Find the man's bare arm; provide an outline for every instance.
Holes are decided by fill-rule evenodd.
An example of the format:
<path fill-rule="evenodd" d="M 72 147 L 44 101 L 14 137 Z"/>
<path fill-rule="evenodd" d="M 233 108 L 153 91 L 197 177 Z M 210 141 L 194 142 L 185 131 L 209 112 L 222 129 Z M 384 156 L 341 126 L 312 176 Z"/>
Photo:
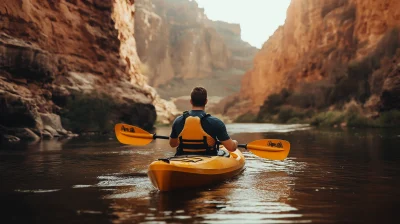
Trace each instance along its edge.
<path fill-rule="evenodd" d="M 178 138 L 169 138 L 169 143 L 171 147 L 177 147 L 179 145 L 179 141 Z"/>
<path fill-rule="evenodd" d="M 229 139 L 225 141 L 221 141 L 221 142 L 227 150 L 232 152 L 236 150 L 238 145 L 238 142 L 235 140 Z"/>

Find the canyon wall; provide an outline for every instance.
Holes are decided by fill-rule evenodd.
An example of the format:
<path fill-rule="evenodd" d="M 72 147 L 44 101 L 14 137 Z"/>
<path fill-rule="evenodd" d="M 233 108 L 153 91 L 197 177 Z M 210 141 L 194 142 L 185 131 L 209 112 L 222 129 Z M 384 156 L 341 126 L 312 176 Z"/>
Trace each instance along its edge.
<path fill-rule="evenodd" d="M 230 67 L 246 71 L 251 68 L 253 64 L 253 60 L 256 54 L 259 50 L 241 39 L 241 28 L 239 24 L 233 24 L 221 21 L 217 21 L 207 20 L 206 23 L 209 27 L 213 27 L 222 38 L 225 44 L 230 52 Z"/>
<path fill-rule="evenodd" d="M 0 3 L 0 132 L 3 136 L 15 136 L 32 139 L 71 134 L 65 128 L 78 132 L 92 132 L 111 131 L 114 124 L 122 121 L 148 128 L 152 127 L 158 115 L 167 122 L 172 118 L 173 107 L 159 98 L 155 90 L 147 84 L 147 78 L 142 75 L 134 37 L 134 18 L 135 10 L 134 1 L 120 0 L 24 0 L 15 1 L 7 0 Z"/>
<path fill-rule="evenodd" d="M 251 67 L 253 58 L 258 49 L 241 40 L 241 31 L 239 25 L 213 21 L 209 20 L 204 13 L 204 9 L 198 7 L 196 1 L 180 0 L 136 0 L 137 7 L 135 23 L 136 34 L 135 37 L 138 44 L 138 53 L 143 63 L 143 67 L 150 80 L 151 85 L 157 87 L 167 84 L 173 80 L 180 80 L 210 78 L 215 78 L 217 71 L 229 73 L 232 68 L 242 70 L 246 70 Z M 225 86 L 224 81 L 220 85 Z"/>
<path fill-rule="evenodd" d="M 375 111 L 400 109 L 400 1 L 394 0 L 300 0 L 292 0 L 287 12 L 287 17 L 284 25 L 278 28 L 274 34 L 265 42 L 262 48 L 256 55 L 253 67 L 243 77 L 240 94 L 231 98 L 240 101 L 242 110 L 229 106 L 229 101 L 224 111 L 233 114 L 246 112 L 245 108 L 250 108 L 251 112 L 256 113 L 269 95 L 282 92 L 282 90 L 310 96 L 314 99 L 311 106 L 323 108 L 347 101 L 354 100 Z"/>

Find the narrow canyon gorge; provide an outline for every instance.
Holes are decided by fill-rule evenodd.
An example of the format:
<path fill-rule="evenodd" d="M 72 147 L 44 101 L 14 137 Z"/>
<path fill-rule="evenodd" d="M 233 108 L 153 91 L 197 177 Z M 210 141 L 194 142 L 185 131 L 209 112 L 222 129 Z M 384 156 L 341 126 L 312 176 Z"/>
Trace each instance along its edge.
<path fill-rule="evenodd" d="M 358 112 L 370 118 L 378 118 L 382 112 L 400 110 L 400 2 L 395 0 L 292 0 L 287 12 L 286 20 L 264 44 L 260 50 L 241 39 L 241 25 L 210 20 L 195 1 L 181 0 L 8 0 L 0 2 L 0 133 L 3 141 L 32 140 L 62 136 L 73 136 L 77 133 L 111 133 L 116 122 L 124 122 L 150 129 L 156 124 L 170 124 L 177 115 L 188 106 L 187 95 L 195 85 L 206 86 L 210 94 L 210 111 L 227 117 L 231 121 L 238 117 L 250 116 L 250 121 L 268 122 L 279 116 L 284 124 L 298 110 L 317 112 L 321 111 L 346 110 L 355 104 Z"/>
<path fill-rule="evenodd" d="M 135 22 L 135 36 L 137 44 L 137 51 L 142 63 L 142 71 L 149 79 L 149 84 L 154 87 L 163 98 L 174 101 L 180 110 L 188 109 L 188 94 L 194 86 L 199 85 L 205 86 L 209 90 L 210 102 L 217 102 L 221 98 L 238 92 L 240 88 L 240 82 L 244 73 L 251 68 L 254 56 L 259 50 L 241 39 L 241 29 L 239 24 L 232 24 L 220 21 L 213 21 L 207 18 L 204 11 L 195 1 L 181 0 L 176 1 L 168 0 L 138 0 L 134 2 L 136 7 Z"/>

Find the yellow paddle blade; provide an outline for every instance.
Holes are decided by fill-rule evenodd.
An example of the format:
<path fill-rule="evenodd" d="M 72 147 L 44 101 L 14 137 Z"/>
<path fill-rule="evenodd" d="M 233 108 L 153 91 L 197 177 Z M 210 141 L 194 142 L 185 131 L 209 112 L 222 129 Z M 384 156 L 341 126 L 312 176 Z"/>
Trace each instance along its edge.
<path fill-rule="evenodd" d="M 126 124 L 125 124 L 120 123 L 115 125 L 115 133 L 118 140 L 120 142 L 124 144 L 136 145 L 141 146 L 149 144 L 153 139 L 153 134 L 151 134 L 144 130 L 138 127 Z"/>
<path fill-rule="evenodd" d="M 281 160 L 285 159 L 288 155 L 290 150 L 290 144 L 288 141 L 277 139 L 261 139 L 248 143 L 246 148 L 254 154 L 260 157 L 272 160 Z"/>

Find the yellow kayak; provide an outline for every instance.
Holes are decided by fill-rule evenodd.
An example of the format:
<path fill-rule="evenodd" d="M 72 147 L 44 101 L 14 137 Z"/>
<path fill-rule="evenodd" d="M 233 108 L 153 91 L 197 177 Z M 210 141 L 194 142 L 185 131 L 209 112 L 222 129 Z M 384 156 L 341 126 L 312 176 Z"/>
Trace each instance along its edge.
<path fill-rule="evenodd" d="M 238 149 L 234 152 L 230 152 L 224 148 L 220 148 L 221 155 L 216 156 L 194 155 L 177 156 L 152 162 L 149 167 L 148 171 L 148 175 L 153 185 L 161 191 L 168 191 L 185 188 L 185 189 L 209 185 L 215 183 L 217 183 L 232 177 L 242 172 L 245 162 L 243 155 Z"/>

